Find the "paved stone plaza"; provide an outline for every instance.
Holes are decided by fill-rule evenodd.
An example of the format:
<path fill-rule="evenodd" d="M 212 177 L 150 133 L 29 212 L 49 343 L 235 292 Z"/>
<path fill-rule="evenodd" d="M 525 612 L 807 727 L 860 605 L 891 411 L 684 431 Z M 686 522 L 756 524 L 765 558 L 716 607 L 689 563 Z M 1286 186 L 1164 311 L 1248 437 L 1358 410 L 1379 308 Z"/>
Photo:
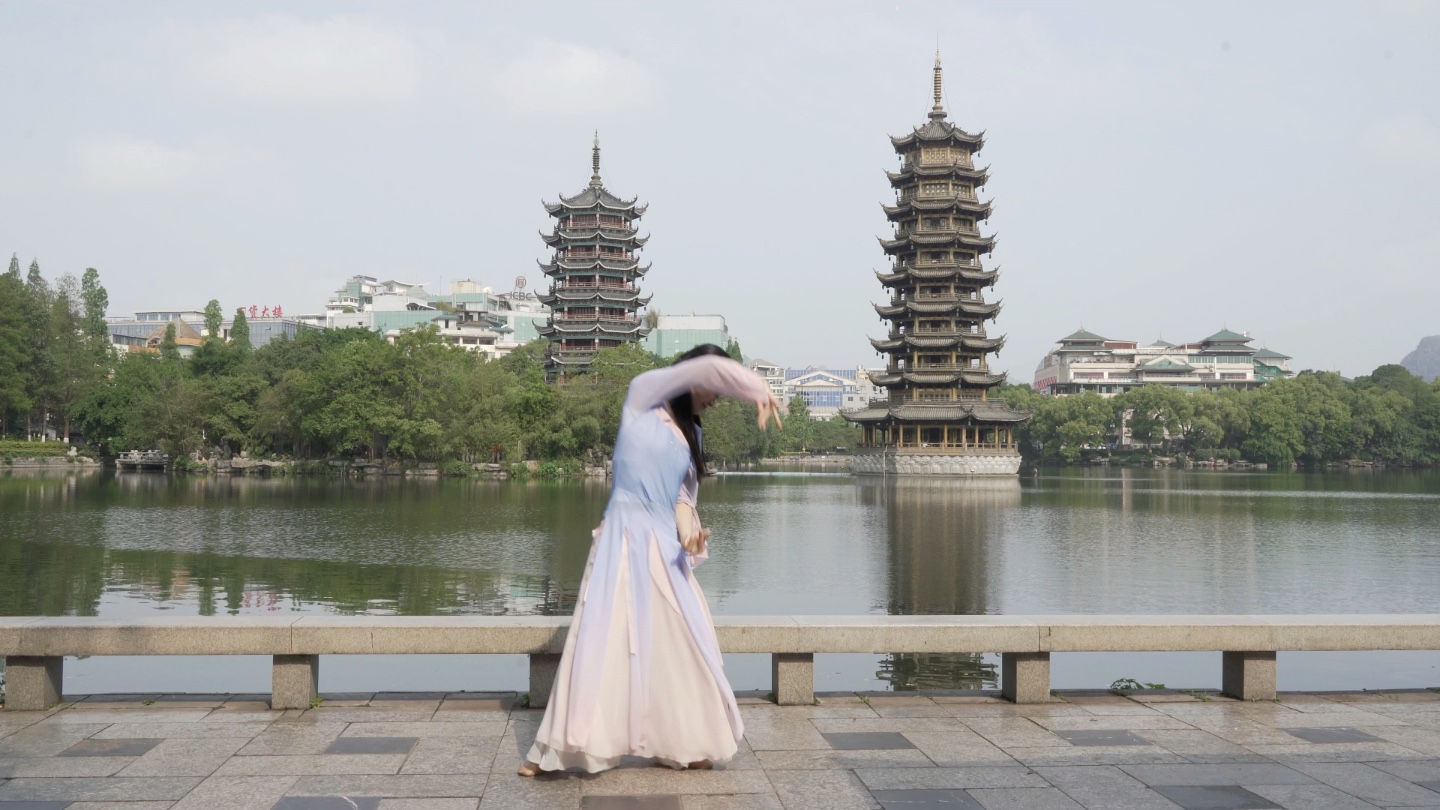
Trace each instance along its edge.
<path fill-rule="evenodd" d="M 527 810 L 670 810 L 847 810 L 975 810 L 1277 808 L 1296 810 L 1379 808 L 1440 808 L 1440 693 L 1422 692 L 1287 694 L 1278 702 L 1239 702 L 1210 695 L 1065 693 L 1053 704 L 1017 706 L 983 695 L 827 695 L 816 706 L 777 707 L 753 697 L 741 700 L 748 734 L 737 758 L 711 772 L 675 772 L 642 762 L 601 775 L 560 774 L 526 780 L 514 774 L 540 720 L 540 711 L 516 708 L 514 694 L 334 694 L 313 711 L 271 711 L 264 696 L 89 696 L 46 712 L 0 711 L 0 810 Z"/>

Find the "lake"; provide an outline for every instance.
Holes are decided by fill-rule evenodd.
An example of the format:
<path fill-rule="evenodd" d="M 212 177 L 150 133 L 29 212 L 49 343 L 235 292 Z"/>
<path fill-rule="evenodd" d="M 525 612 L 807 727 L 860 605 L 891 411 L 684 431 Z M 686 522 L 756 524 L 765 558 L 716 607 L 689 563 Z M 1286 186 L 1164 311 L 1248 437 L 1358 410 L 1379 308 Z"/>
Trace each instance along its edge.
<path fill-rule="evenodd" d="M 878 479 L 800 470 L 726 474 L 703 482 L 700 514 L 713 531 L 711 560 L 697 572 L 716 614 L 1321 613 L 1440 613 L 1440 472 L 1264 473 L 1090 468 L 1045 471 L 1001 481 Z M 569 614 L 595 527 L 609 494 L 606 481 L 495 481 L 436 479 L 221 478 L 102 472 L 63 474 L 0 472 L 0 615 L 270 615 L 274 614 L 477 615 Z M 525 689 L 527 667 L 520 656 L 345 657 L 326 657 L 320 680 L 324 691 Z M 73 693 L 146 691 L 268 692 L 269 660 L 264 658 L 181 658 L 114 657 L 66 663 L 66 690 Z M 816 690 L 996 687 L 997 655 L 817 655 Z M 1386 653 L 1280 653 L 1280 689 L 1302 690 L 1440 686 L 1440 653 Z M 1065 654 L 1052 657 L 1055 688 L 1101 688 L 1120 677 L 1184 687 L 1219 687 L 1219 653 Z M 768 689 L 768 656 L 734 655 L 726 663 L 736 689 Z"/>

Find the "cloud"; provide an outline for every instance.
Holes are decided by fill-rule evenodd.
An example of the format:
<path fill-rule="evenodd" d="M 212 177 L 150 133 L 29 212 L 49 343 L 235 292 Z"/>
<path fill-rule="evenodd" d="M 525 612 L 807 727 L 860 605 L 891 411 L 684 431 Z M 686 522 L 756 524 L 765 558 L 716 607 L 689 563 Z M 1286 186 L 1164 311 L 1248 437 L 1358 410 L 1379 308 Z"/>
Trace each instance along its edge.
<path fill-rule="evenodd" d="M 535 40 L 528 50 L 505 66 L 497 77 L 496 84 L 506 104 L 515 111 L 533 113 L 592 113 L 643 106 L 657 95 L 660 84 L 644 65 L 626 57 L 569 43 Z"/>
<path fill-rule="evenodd" d="M 409 38 L 373 20 L 359 17 L 337 17 L 313 23 L 278 13 L 249 20 L 233 20 L 212 25 L 176 27 L 170 32 L 180 60 L 181 81 L 203 92 L 246 101 L 289 104 L 318 104 L 338 106 L 401 102 L 413 94 L 419 80 L 418 48 Z"/>
<path fill-rule="evenodd" d="M 74 154 L 75 167 L 81 180 L 94 187 L 120 192 L 145 192 L 178 195 L 203 195 L 235 198 L 275 193 L 275 163 L 263 153 L 237 146 L 222 138 L 202 138 L 187 147 L 169 146 L 126 134 L 112 133 L 89 138 L 77 144 Z"/>
<path fill-rule="evenodd" d="M 1406 173 L 1418 172 L 1431 173 L 1440 172 L 1440 129 L 1418 115 L 1408 115 L 1379 123 L 1360 134 L 1358 146 L 1360 151 L 1378 164 Z"/>

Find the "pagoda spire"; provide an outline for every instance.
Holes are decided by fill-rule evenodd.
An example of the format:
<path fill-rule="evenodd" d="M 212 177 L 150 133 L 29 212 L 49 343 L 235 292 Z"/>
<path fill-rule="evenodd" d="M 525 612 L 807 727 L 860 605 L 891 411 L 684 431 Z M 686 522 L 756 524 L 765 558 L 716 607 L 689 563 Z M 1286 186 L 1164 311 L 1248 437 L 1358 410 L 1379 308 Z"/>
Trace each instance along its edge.
<path fill-rule="evenodd" d="M 600 174 L 600 148 L 597 129 L 594 136 L 592 152 L 592 177 L 590 178 L 589 187 L 598 189 L 603 186 Z"/>
<path fill-rule="evenodd" d="M 939 50 L 937 47 L 934 70 L 933 82 L 934 104 L 929 115 L 930 119 L 936 121 L 944 120 L 947 116 L 942 103 L 943 89 L 942 68 Z"/>

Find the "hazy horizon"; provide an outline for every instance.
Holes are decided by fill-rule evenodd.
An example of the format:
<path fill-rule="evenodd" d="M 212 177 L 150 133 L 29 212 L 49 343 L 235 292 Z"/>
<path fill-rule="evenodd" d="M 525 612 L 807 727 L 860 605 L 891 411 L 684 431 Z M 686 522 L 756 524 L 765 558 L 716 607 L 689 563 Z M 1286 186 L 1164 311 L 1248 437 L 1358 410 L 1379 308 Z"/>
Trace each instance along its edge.
<path fill-rule="evenodd" d="M 989 166 L 999 284 L 990 294 L 1005 303 L 994 331 L 1009 337 L 996 366 L 1024 383 L 1051 344 L 1081 326 L 1113 339 L 1195 341 L 1226 326 L 1294 357 L 1291 365 L 1359 375 L 1402 358 L 1425 336 L 1440 333 L 1440 232 L 1432 223 L 1440 198 L 1440 4 L 1019 4 L 955 3 L 458 5 L 443 3 L 8 3 L 0 6 L 0 238 L 0 253 L 38 260 L 47 278 L 97 267 L 116 314 L 155 309 L 282 305 L 287 313 L 315 312 L 351 274 L 427 282 L 432 293 L 466 278 L 507 291 L 517 275 L 542 288 L 544 201 L 579 191 L 588 180 L 592 132 L 600 130 L 606 187 L 648 203 L 645 291 L 663 314 L 722 314 L 747 354 L 794 366 L 880 365 L 866 338 L 884 330 L 869 304 L 886 296 L 871 272 L 887 265 L 875 238 L 890 232 L 879 205 L 894 198 L 882 171 L 897 165 L 887 137 L 924 122 L 938 38 L 951 121 L 988 137 L 979 162 Z"/>

